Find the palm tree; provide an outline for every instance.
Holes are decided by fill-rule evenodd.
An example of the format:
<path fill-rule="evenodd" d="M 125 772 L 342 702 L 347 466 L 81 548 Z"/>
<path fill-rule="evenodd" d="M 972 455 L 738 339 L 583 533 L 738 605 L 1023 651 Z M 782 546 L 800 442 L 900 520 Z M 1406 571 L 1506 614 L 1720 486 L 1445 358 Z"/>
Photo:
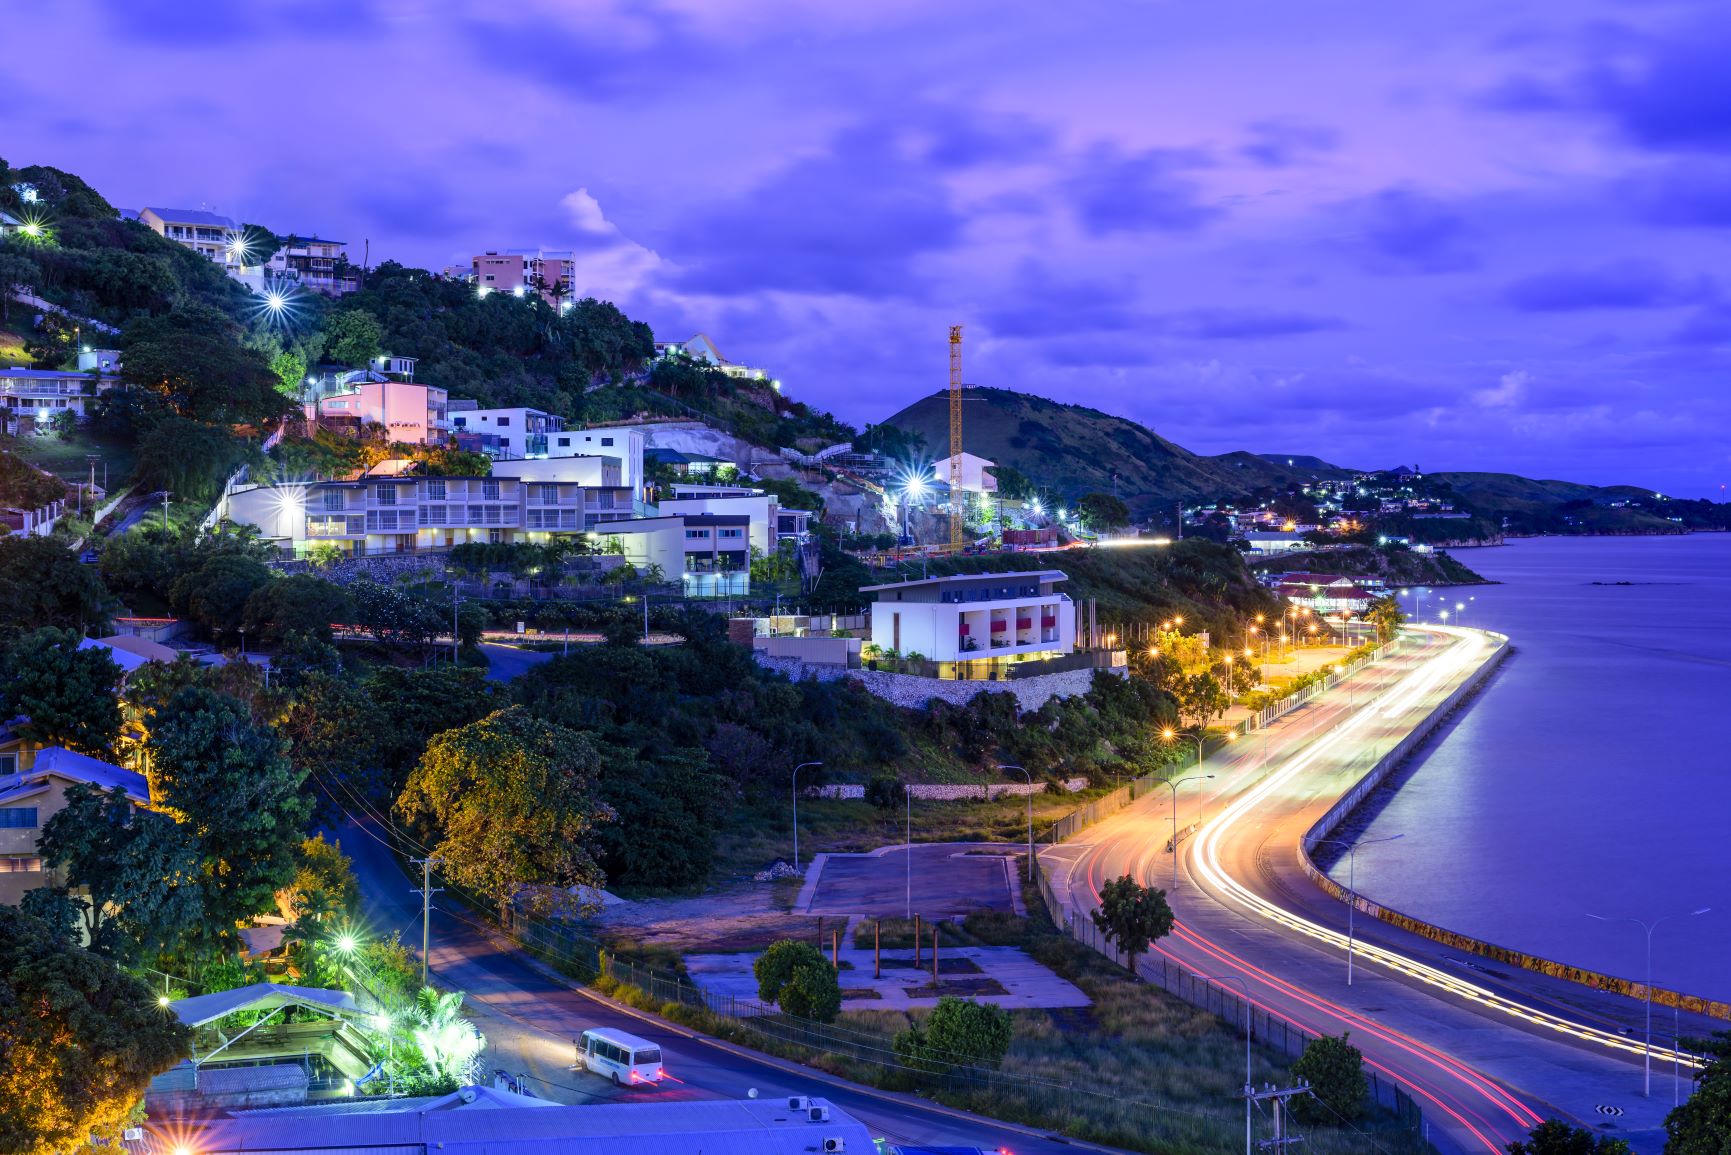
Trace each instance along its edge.
<path fill-rule="evenodd" d="M 440 993 L 429 986 L 421 990 L 411 1015 L 413 1039 L 429 1072 L 434 1076 L 460 1084 L 472 1075 L 471 1066 L 482 1047 L 482 1039 L 475 1027 L 460 1015 L 463 992 Z"/>

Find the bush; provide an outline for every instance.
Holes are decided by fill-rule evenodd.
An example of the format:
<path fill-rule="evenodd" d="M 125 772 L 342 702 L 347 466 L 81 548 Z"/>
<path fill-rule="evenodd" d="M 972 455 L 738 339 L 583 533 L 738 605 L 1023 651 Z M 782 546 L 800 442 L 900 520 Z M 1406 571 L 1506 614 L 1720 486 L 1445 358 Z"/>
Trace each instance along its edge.
<path fill-rule="evenodd" d="M 798 1017 L 825 1023 L 833 1022 L 839 1013 L 841 1006 L 841 994 L 836 971 L 826 960 L 815 963 L 805 962 L 796 967 L 787 982 L 782 986 L 778 1002 L 783 1012 Z"/>
<path fill-rule="evenodd" d="M 900 807 L 907 789 L 898 779 L 885 775 L 879 775 L 869 779 L 865 789 L 865 799 L 876 808 L 887 811 Z"/>
<path fill-rule="evenodd" d="M 1292 1073 L 1310 1084 L 1312 1097 L 1298 1097 L 1292 1100 L 1294 1114 L 1302 1122 L 1311 1125 L 1355 1120 L 1364 1114 L 1368 1100 L 1368 1087 L 1362 1068 L 1362 1053 L 1347 1041 L 1347 1033 L 1338 1037 L 1324 1036 L 1310 1042 L 1292 1068 Z"/>
<path fill-rule="evenodd" d="M 1013 1026 L 1009 1013 L 1000 1007 L 944 995 L 926 1019 L 897 1034 L 892 1045 L 898 1057 L 909 1066 L 938 1073 L 954 1065 L 997 1067 L 1002 1061 L 1012 1040 Z"/>
<path fill-rule="evenodd" d="M 821 951 L 810 943 L 789 939 L 782 939 L 772 944 L 753 962 L 753 971 L 758 983 L 758 996 L 765 1003 L 778 1003 L 783 989 L 800 966 L 813 964 L 821 966 L 828 966 Z"/>

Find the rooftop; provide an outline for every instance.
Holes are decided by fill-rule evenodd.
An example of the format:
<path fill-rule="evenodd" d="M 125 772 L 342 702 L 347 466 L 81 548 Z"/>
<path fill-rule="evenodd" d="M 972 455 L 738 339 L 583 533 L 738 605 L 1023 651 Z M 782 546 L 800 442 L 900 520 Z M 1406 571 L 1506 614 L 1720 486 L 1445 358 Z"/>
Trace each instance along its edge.
<path fill-rule="evenodd" d="M 146 206 L 140 212 L 150 212 L 166 222 L 170 223 L 203 225 L 235 229 L 236 223 L 233 219 L 216 213 L 202 210 L 169 208 Z"/>
<path fill-rule="evenodd" d="M 999 572 L 986 572 L 932 577 L 901 582 L 861 587 L 860 593 L 917 588 L 917 587 L 1002 582 L 1008 579 L 1029 579 L 1045 582 L 1067 581 L 1067 576 L 1063 571 L 1052 569 L 1042 570 Z"/>
<path fill-rule="evenodd" d="M 149 784 L 144 776 L 100 760 L 59 747 L 47 747 L 36 752 L 32 768 L 0 778 L 0 799 L 36 791 L 49 775 L 97 786 L 105 790 L 119 786 L 136 802 L 147 805 L 150 800 Z"/>

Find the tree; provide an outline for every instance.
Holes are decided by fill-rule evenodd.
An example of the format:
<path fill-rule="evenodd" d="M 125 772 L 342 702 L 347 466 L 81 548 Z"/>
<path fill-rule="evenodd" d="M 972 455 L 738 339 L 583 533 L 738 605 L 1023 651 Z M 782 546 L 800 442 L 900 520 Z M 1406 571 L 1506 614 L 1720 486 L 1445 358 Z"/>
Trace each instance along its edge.
<path fill-rule="evenodd" d="M 1189 728 L 1201 733 L 1227 710 L 1230 700 L 1224 688 L 1211 672 L 1201 672 L 1176 680 L 1173 690 L 1180 716 Z"/>
<path fill-rule="evenodd" d="M 1707 1056 L 1707 1063 L 1696 1076 L 1694 1093 L 1684 1102 L 1669 1113 L 1665 1121 L 1667 1136 L 1664 1155 L 1722 1155 L 1731 1149 L 1731 1032 L 1720 1032 L 1706 1040 L 1686 1040 L 1687 1045 Z"/>
<path fill-rule="evenodd" d="M 1338 1037 L 1323 1036 L 1311 1041 L 1291 1069 L 1294 1075 L 1310 1084 L 1311 1096 L 1298 1096 L 1292 1102 L 1294 1115 L 1302 1122 L 1313 1124 L 1355 1120 L 1365 1112 L 1368 1102 L 1368 1086 L 1363 1072 L 1361 1052 L 1347 1041 L 1347 1032 Z"/>
<path fill-rule="evenodd" d="M 1505 1148 L 1509 1155 L 1629 1155 L 1630 1149 L 1626 1141 L 1601 1134 L 1555 1119 L 1542 1121 L 1530 1130 L 1528 1139 L 1511 1142 Z"/>
<path fill-rule="evenodd" d="M 263 642 L 276 643 L 296 632 L 327 643 L 332 637 L 331 625 L 349 622 L 354 612 L 353 602 L 344 588 L 324 579 L 308 574 L 297 574 L 273 580 L 251 592 L 245 603 L 243 621 L 247 629 Z"/>
<path fill-rule="evenodd" d="M 601 755 L 592 737 L 538 720 L 515 705 L 469 725 L 435 735 L 397 800 L 397 810 L 430 842 L 430 853 L 444 860 L 444 873 L 454 882 L 478 892 L 496 905 L 502 922 L 519 899 L 535 913 L 565 913 L 589 906 L 578 888 L 599 888 L 606 881 L 591 849 L 597 826 L 615 815 L 595 794 Z"/>
<path fill-rule="evenodd" d="M 96 757 L 109 757 L 123 725 L 116 691 L 123 672 L 103 646 L 80 650 L 77 633 L 48 627 L 25 634 L 0 660 L 0 717 L 27 719 L 17 728 L 24 739 L 44 745 L 58 745 Z"/>
<path fill-rule="evenodd" d="M 1128 525 L 1131 521 L 1130 508 L 1120 499 L 1107 493 L 1090 493 L 1082 497 L 1077 504 L 1077 514 L 1088 527 L 1097 531 L 1104 531 Z"/>
<path fill-rule="evenodd" d="M 897 1035 L 892 1044 L 897 1056 L 913 1067 L 939 1072 L 956 1065 L 998 1067 L 1013 1039 L 1013 1023 L 1008 1012 L 996 1006 L 943 995 L 930 1015 Z"/>
<path fill-rule="evenodd" d="M 420 991 L 411 1017 L 413 1037 L 422 1060 L 433 1079 L 450 1091 L 472 1078 L 471 1062 L 483 1047 L 482 1035 L 460 1014 L 464 994 L 457 991 L 441 993 L 428 986 Z"/>
<path fill-rule="evenodd" d="M 676 888 L 702 884 L 713 863 L 714 838 L 733 784 L 709 768 L 706 754 L 699 749 L 658 750 L 659 742 L 637 752 L 614 746 L 604 748 L 600 785 L 602 799 L 617 812 L 617 819 L 600 829 L 601 862 L 609 878 L 638 887 Z"/>
<path fill-rule="evenodd" d="M 1405 616 L 1400 608 L 1398 600 L 1392 596 L 1383 596 L 1372 601 L 1365 613 L 1365 618 L 1374 624 L 1379 641 L 1386 642 L 1393 640 L 1398 633 L 1405 620 Z"/>
<path fill-rule="evenodd" d="M 149 739 L 149 765 L 153 799 L 163 812 L 184 823 L 196 834 L 207 885 L 208 928 L 219 938 L 230 938 L 237 924 L 274 907 L 276 892 L 292 882 L 296 869 L 296 854 L 312 802 L 299 790 L 305 774 L 288 760 L 288 742 L 269 725 L 254 723 L 248 705 L 232 697 L 196 686 L 181 690 L 159 713 Z"/>
<path fill-rule="evenodd" d="M 12 305 L 12 291 L 15 286 L 33 290 L 40 285 L 38 268 L 34 262 L 18 254 L 0 249 L 0 322 L 11 322 L 10 309 Z"/>
<path fill-rule="evenodd" d="M 1136 957 L 1147 950 L 1151 943 L 1170 932 L 1175 918 L 1162 889 L 1141 886 L 1129 873 L 1108 882 L 1102 887 L 1100 908 L 1090 913 L 1096 928 L 1126 956 L 1128 968 L 1135 974 Z"/>
<path fill-rule="evenodd" d="M 131 964 L 144 964 L 195 939 L 204 916 L 204 870 L 199 847 L 193 833 L 163 813 L 143 809 L 119 786 L 106 793 L 84 783 L 68 788 L 65 806 L 44 824 L 39 845 L 45 863 L 64 872 L 68 884 L 87 893 L 69 896 L 93 949 Z"/>
<path fill-rule="evenodd" d="M 0 636 L 11 631 L 50 626 L 86 632 L 102 630 L 107 624 L 113 600 L 93 567 L 81 564 L 76 555 L 57 542 L 37 535 L 0 535 Z"/>
<path fill-rule="evenodd" d="M 278 390 L 279 379 L 264 354 L 244 344 L 239 326 L 226 315 L 202 305 L 190 305 L 155 316 L 140 317 L 126 324 L 121 340 L 123 381 L 164 398 L 176 413 L 190 420 L 217 424 L 257 422 L 282 416 L 294 403 Z"/>
<path fill-rule="evenodd" d="M 867 783 L 865 789 L 865 801 L 880 810 L 887 811 L 902 807 L 906 787 L 896 778 L 885 775 L 875 775 Z"/>
<path fill-rule="evenodd" d="M 0 1066 L 0 1149 L 25 1155 L 50 1155 L 83 1147 L 92 1135 L 113 1139 L 130 1116 L 150 1080 L 190 1053 L 190 1031 L 173 1016 L 163 1014 L 147 984 L 120 971 L 112 961 L 60 940 L 47 924 L 14 908 L 0 907 L 0 1005 L 0 1033 L 6 1059 Z"/>
<path fill-rule="evenodd" d="M 277 378 L 279 390 L 287 396 L 298 399 L 304 394 L 308 368 L 305 356 L 297 350 L 283 350 L 275 355 L 270 362 L 270 368 Z"/>
<path fill-rule="evenodd" d="M 172 414 L 162 418 L 139 439 L 134 477 L 135 486 L 142 491 L 164 490 L 183 500 L 215 499 L 227 479 L 240 465 L 258 459 L 257 448 L 235 437 L 226 426 L 207 423 Z"/>
<path fill-rule="evenodd" d="M 790 1015 L 826 1022 L 833 1021 L 840 1008 L 840 993 L 835 971 L 819 949 L 810 943 L 784 938 L 772 944 L 753 962 L 753 971 L 758 983 L 759 998 L 766 1003 L 774 1003 Z"/>
<path fill-rule="evenodd" d="M 384 338 L 383 327 L 373 315 L 363 310 L 350 308 L 338 311 L 329 320 L 325 328 L 326 353 L 332 360 L 352 366 L 365 367 L 379 356 Z"/>
<path fill-rule="evenodd" d="M 273 572 L 264 563 L 248 556 L 220 553 L 210 558 L 197 568 L 181 575 L 170 587 L 170 604 L 219 636 L 232 636 L 245 622 L 246 610 L 253 595 L 273 583 Z"/>

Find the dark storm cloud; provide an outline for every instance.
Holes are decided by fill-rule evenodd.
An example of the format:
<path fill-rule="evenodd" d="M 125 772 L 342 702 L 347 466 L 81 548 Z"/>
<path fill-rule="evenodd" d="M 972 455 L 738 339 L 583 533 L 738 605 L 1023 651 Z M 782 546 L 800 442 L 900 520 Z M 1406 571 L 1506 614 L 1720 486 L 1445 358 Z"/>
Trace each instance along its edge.
<path fill-rule="evenodd" d="M 1711 289 L 1706 281 L 1680 279 L 1653 261 L 1629 259 L 1585 267 L 1565 268 L 1527 276 L 1507 285 L 1504 298 L 1516 309 L 1528 312 L 1566 312 L 1606 309 L 1638 310 L 1667 308 L 1701 301 Z"/>
<path fill-rule="evenodd" d="M 1092 146 L 1073 162 L 1074 172 L 1063 188 L 1082 227 L 1093 236 L 1155 232 L 1187 233 L 1195 231 L 1221 215 L 1220 207 L 1206 198 L 1192 174 L 1208 165 L 1207 157 L 1195 150 L 1158 148 L 1126 153 L 1118 145 L 1102 142 Z"/>

